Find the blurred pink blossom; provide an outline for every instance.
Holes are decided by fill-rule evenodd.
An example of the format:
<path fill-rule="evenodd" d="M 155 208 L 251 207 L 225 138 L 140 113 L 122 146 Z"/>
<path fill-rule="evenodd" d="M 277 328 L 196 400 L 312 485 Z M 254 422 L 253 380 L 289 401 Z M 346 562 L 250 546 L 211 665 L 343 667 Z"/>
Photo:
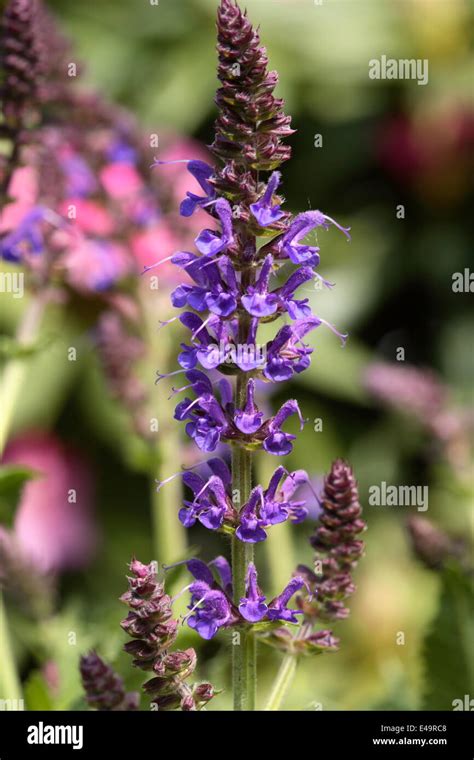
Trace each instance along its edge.
<path fill-rule="evenodd" d="M 100 179 L 107 194 L 114 199 L 122 199 L 136 194 L 141 191 L 143 187 L 143 183 L 141 178 L 134 166 L 125 162 L 115 162 L 104 167 L 100 172 Z"/>
<path fill-rule="evenodd" d="M 180 249 L 180 240 L 164 220 L 150 228 L 139 232 L 134 235 L 131 240 L 131 246 L 132 252 L 141 270 L 145 267 L 151 266 L 159 261 L 168 257 Z M 168 278 L 177 272 L 177 268 L 170 262 L 165 262 L 156 269 L 156 273 L 158 277 Z"/>
<path fill-rule="evenodd" d="M 7 447 L 3 460 L 5 464 L 24 465 L 40 473 L 38 477 L 28 482 L 23 489 L 19 506 L 14 521 L 13 532 L 20 548 L 33 565 L 42 573 L 55 572 L 85 567 L 92 559 L 97 546 L 98 531 L 93 512 L 93 488 L 91 472 L 82 457 L 74 450 L 66 446 L 52 434 L 44 432 L 26 433 L 12 441 Z"/>
<path fill-rule="evenodd" d="M 79 198 L 70 198 L 65 200 L 60 204 L 59 211 L 67 220 L 68 212 L 71 206 L 75 206 L 75 218 L 72 220 L 81 231 L 88 234 L 103 236 L 110 236 L 114 231 L 114 221 L 108 210 L 98 202 Z"/>
<path fill-rule="evenodd" d="M 64 253 L 61 263 L 67 282 L 79 291 L 87 293 L 91 291 L 101 292 L 107 290 L 117 281 L 129 274 L 131 270 L 131 264 L 129 256 L 125 247 L 118 243 L 84 238 Z"/>
<path fill-rule="evenodd" d="M 9 194 L 13 201 L 6 205 L 0 217 L 0 233 L 8 232 L 15 228 L 36 203 L 37 193 L 37 178 L 35 170 L 31 167 L 20 167 L 14 172 L 9 189 Z"/>

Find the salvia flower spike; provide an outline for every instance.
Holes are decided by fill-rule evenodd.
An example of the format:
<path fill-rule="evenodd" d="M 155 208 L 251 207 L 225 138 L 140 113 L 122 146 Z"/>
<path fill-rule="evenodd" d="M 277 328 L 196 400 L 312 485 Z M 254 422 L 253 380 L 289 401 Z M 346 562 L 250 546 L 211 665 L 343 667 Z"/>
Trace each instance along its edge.
<path fill-rule="evenodd" d="M 193 711 L 201 709 L 215 694 L 211 684 L 199 684 L 189 685 L 187 681 L 195 669 L 197 660 L 195 650 L 191 648 L 184 650 L 172 649 L 178 633 L 178 621 L 173 617 L 172 600 L 166 593 L 163 584 L 159 583 L 155 563 L 146 565 L 133 558 L 130 565 L 131 574 L 128 578 L 128 589 L 120 599 L 129 607 L 129 613 L 121 624 L 122 628 L 132 639 L 125 647 L 125 651 L 133 657 L 133 665 L 145 671 L 152 673 L 153 677 L 144 684 L 143 689 L 150 698 L 152 708 L 161 711 L 180 709 L 184 711 Z"/>
<path fill-rule="evenodd" d="M 296 570 L 305 576 L 312 593 L 311 597 L 300 599 L 300 606 L 308 620 L 331 621 L 346 618 L 349 614 L 349 610 L 345 605 L 345 601 L 355 590 L 352 578 L 352 573 L 364 552 L 364 545 L 359 536 L 367 527 L 361 517 L 362 511 L 360 504 L 357 483 L 350 466 L 342 460 L 335 460 L 325 480 L 320 500 L 321 512 L 317 526 L 310 542 L 315 551 L 313 571 L 300 565 Z"/>
<path fill-rule="evenodd" d="M 300 288 L 314 279 L 331 286 L 316 270 L 320 261 L 320 246 L 315 234 L 334 226 L 350 240 L 349 229 L 317 209 L 294 214 L 284 209 L 282 165 L 292 156 L 286 140 L 294 133 L 282 100 L 274 95 L 279 76 L 268 69 L 268 57 L 257 32 L 235 0 L 221 0 L 217 14 L 218 91 L 214 141 L 210 147 L 216 165 L 189 160 L 186 167 L 202 188 L 202 195 L 187 194 L 179 209 L 183 217 L 205 212 L 210 220 L 195 239 L 195 251 L 179 251 L 170 259 L 188 278 L 172 292 L 172 306 L 182 310 L 179 320 L 190 333 L 177 358 L 187 380 L 175 393 L 184 393 L 176 406 L 175 417 L 201 451 L 221 454 L 223 443 L 232 447 L 232 467 L 217 456 L 182 477 L 191 494 L 179 510 L 179 520 L 189 528 L 197 523 L 232 537 L 232 567 L 221 557 L 208 564 L 196 559 L 186 563 L 192 577 L 187 624 L 207 640 L 223 629 L 238 627 L 241 645 L 233 647 L 235 709 L 255 709 L 255 635 L 280 630 L 282 639 L 301 639 L 294 635 L 307 611 L 293 607 L 295 598 L 307 597 L 312 605 L 314 596 L 306 569 L 292 577 L 280 595 L 271 600 L 259 586 L 252 548 L 266 539 L 273 525 L 286 521 L 301 522 L 309 511 L 297 489 L 309 480 L 305 471 L 277 467 L 267 487 L 252 484 L 252 453 L 259 449 L 280 459 L 291 452 L 296 435 L 288 429 L 290 419 L 306 422 L 296 399 L 289 399 L 270 417 L 258 406 L 258 381 L 280 384 L 309 368 L 313 349 L 309 342 L 313 331 L 325 324 L 345 342 L 346 336 L 313 312 L 309 299 L 300 297 Z M 335 640 L 328 631 L 307 634 L 315 651 L 335 648 Z M 275 322 L 274 336 L 263 345 L 259 344 L 259 326 Z M 349 483 L 349 504 L 342 505 L 352 513 L 354 530 L 361 528 Z M 338 535 L 341 563 L 350 538 L 341 528 Z M 331 598 L 327 588 L 324 602 L 316 602 L 329 613 Z M 345 511 L 337 517 L 346 526 Z"/>

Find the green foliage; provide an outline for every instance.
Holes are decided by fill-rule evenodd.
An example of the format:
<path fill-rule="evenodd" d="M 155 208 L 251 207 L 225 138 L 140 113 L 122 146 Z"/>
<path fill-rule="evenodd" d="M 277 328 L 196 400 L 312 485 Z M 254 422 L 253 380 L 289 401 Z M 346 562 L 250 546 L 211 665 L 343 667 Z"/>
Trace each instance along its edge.
<path fill-rule="evenodd" d="M 442 576 L 442 588 L 439 609 L 424 643 L 423 649 L 426 679 L 423 706 L 424 710 L 451 710 L 455 699 L 463 700 L 465 693 L 471 693 L 474 688 L 474 596 L 471 582 L 457 566 L 444 569 Z"/>
<path fill-rule="evenodd" d="M 48 686 L 43 676 L 40 671 L 33 671 L 28 678 L 24 686 L 24 694 L 26 709 L 30 711 L 35 710 L 52 710 L 54 703 L 49 691 Z"/>
<path fill-rule="evenodd" d="M 29 357 L 43 350 L 51 343 L 52 339 L 50 336 L 44 336 L 34 343 L 27 345 L 20 345 L 15 339 L 8 336 L 0 336 L 0 362 L 12 359 Z"/>
<path fill-rule="evenodd" d="M 17 465 L 0 465 L 0 522 L 5 523 L 10 520 L 15 506 L 18 500 L 21 489 L 31 479 L 38 477 L 39 473 L 29 468 Z"/>

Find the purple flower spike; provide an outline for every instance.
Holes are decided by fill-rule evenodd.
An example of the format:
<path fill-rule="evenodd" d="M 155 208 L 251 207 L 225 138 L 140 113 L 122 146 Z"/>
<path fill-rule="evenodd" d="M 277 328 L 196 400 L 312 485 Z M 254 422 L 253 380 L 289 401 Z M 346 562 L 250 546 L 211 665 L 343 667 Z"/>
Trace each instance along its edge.
<path fill-rule="evenodd" d="M 275 223 L 282 218 L 285 214 L 281 209 L 281 205 L 272 205 L 272 198 L 280 183 L 281 177 L 281 173 L 276 171 L 271 174 L 265 193 L 259 201 L 250 205 L 250 210 L 260 226 L 265 227 Z"/>
<path fill-rule="evenodd" d="M 256 406 L 254 401 L 255 385 L 255 381 L 251 378 L 248 382 L 247 387 L 246 404 L 243 410 L 237 410 L 234 415 L 234 421 L 237 428 L 242 432 L 246 434 L 253 434 L 261 427 L 263 420 L 263 412 L 260 412 Z"/>
<path fill-rule="evenodd" d="M 266 597 L 261 592 L 257 583 L 257 572 L 254 563 L 249 563 L 246 581 L 246 596 L 240 600 L 239 610 L 243 618 L 249 622 L 254 623 L 260 622 L 267 612 L 268 608 L 265 602 Z"/>
<path fill-rule="evenodd" d="M 307 472 L 277 467 L 266 489 L 252 481 L 251 452 L 261 449 L 274 456 L 283 457 L 291 453 L 296 435 L 283 429 L 288 418 L 297 414 L 302 429 L 304 422 L 297 400 L 287 400 L 274 415 L 264 414 L 255 401 L 255 382 L 275 383 L 289 380 L 309 367 L 314 350 L 306 336 L 323 323 L 345 341 L 334 326 L 312 313 L 311 299 L 299 295 L 316 278 L 329 288 L 333 285 L 315 271 L 320 261 L 318 241 L 308 240 L 309 233 L 335 226 L 350 240 L 349 231 L 317 209 L 294 215 L 283 210 L 284 199 L 278 194 L 282 177 L 279 169 L 292 153 L 283 141 L 293 133 L 282 101 L 273 95 L 279 77 L 268 69 L 268 57 L 258 34 L 236 0 L 219 0 L 217 18 L 219 87 L 216 98 L 218 112 L 214 140 L 210 148 L 215 160 L 214 168 L 200 161 L 186 163 L 202 189 L 202 196 L 189 193 L 181 205 L 181 215 L 190 216 L 201 207 L 214 221 L 194 239 L 197 252 L 179 251 L 169 258 L 190 278 L 176 286 L 171 297 L 174 307 L 188 309 L 179 318 L 190 334 L 177 359 L 189 383 L 173 389 L 172 395 L 190 392 L 176 407 L 175 418 L 185 422 L 186 432 L 202 452 L 213 452 L 223 444 L 240 453 L 232 458 L 232 473 L 220 457 L 193 467 L 181 477 L 189 491 L 178 516 L 184 526 L 200 525 L 228 536 L 249 545 L 263 542 L 272 526 L 288 521 L 299 523 L 308 517 L 308 508 L 299 488 L 308 482 Z M 341 617 L 339 593 L 347 593 L 351 583 L 325 570 L 325 580 L 315 593 L 311 570 L 298 570 L 281 594 L 268 603 L 258 585 L 257 571 L 248 545 L 245 554 L 232 552 L 238 563 L 231 567 L 223 556 L 207 564 L 192 559 L 187 565 L 193 576 L 189 623 L 204 639 L 212 639 L 221 628 L 240 625 L 243 637 L 250 635 L 249 625 L 264 622 L 265 637 L 294 654 L 334 649 L 337 644 L 329 631 L 315 631 L 304 626 L 295 637 L 286 627 L 269 622 L 296 623 L 300 614 L 309 620 L 309 607 Z M 332 548 L 333 508 L 330 503 L 314 541 L 324 544 L 331 572 L 338 567 Z M 276 329 L 260 344 L 261 327 L 278 321 Z M 345 510 L 339 510 L 341 536 L 346 542 Z M 340 561 L 353 549 L 344 544 Z M 287 606 L 296 593 L 295 611 Z M 242 494 L 238 508 L 234 502 L 235 494 Z M 199 368 L 212 372 L 209 381 Z M 244 709 L 246 701 L 243 694 L 238 707 Z M 308 596 L 299 591 L 305 586 Z"/>
<path fill-rule="evenodd" d="M 295 593 L 305 586 L 305 581 L 301 576 L 297 576 L 290 581 L 281 594 L 270 602 L 267 617 L 271 620 L 281 620 L 286 622 L 295 623 L 299 622 L 296 615 L 303 614 L 302 612 L 289 609 L 287 607 L 288 602 Z"/>
<path fill-rule="evenodd" d="M 202 255 L 215 255 L 231 246 L 234 241 L 232 222 L 232 210 L 228 200 L 221 198 L 214 203 L 214 208 L 221 222 L 222 229 L 222 233 L 219 234 L 212 230 L 206 229 L 202 231 L 195 241 L 196 246 Z"/>

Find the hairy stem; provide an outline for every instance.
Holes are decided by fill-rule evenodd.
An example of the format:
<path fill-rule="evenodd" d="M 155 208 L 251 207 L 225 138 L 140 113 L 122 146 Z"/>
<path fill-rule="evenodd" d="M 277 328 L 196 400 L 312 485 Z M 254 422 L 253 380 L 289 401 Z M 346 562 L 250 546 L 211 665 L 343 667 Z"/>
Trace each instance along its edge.
<path fill-rule="evenodd" d="M 255 638 L 249 631 L 240 631 L 240 640 L 233 645 L 233 683 L 234 707 L 235 711 L 255 710 L 256 698 L 256 643 Z M 232 484 L 233 492 L 238 494 L 239 504 L 243 505 L 247 500 L 251 489 L 251 468 L 252 460 L 250 452 L 235 446 L 232 453 Z M 232 563 L 234 590 L 234 600 L 237 605 L 241 598 L 245 596 L 245 578 L 248 565 L 253 559 L 253 545 L 241 542 L 235 536 L 232 540 Z M 235 398 L 236 406 L 242 407 L 245 400 L 246 383 L 244 374 L 237 377 Z"/>

